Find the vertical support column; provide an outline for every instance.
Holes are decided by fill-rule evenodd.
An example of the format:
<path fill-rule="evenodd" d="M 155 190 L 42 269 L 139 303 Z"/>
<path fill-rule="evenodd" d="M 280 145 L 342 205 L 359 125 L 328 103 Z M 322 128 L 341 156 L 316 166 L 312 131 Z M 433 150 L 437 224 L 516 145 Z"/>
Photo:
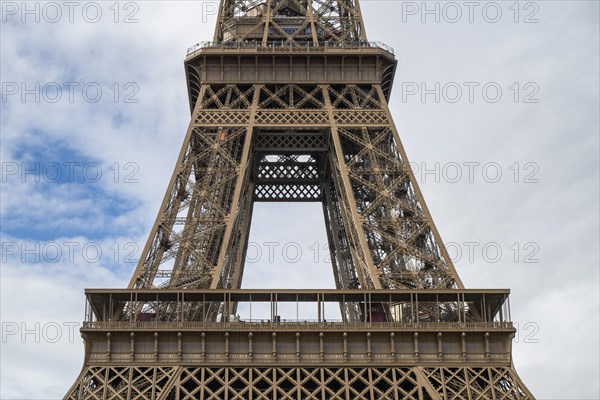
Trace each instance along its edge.
<path fill-rule="evenodd" d="M 312 0 L 307 0 L 307 12 L 308 10 L 307 16 L 310 23 L 310 28 L 311 30 L 313 43 L 315 46 L 318 45 L 318 41 L 317 32 L 318 27 L 316 23 L 315 22 L 313 9 Z"/>
<path fill-rule="evenodd" d="M 112 333 L 108 332 L 106 334 L 106 360 L 109 361 L 111 360 L 111 334 Z"/>
<path fill-rule="evenodd" d="M 373 373 L 372 375 L 373 368 L 367 368 L 368 379 L 369 385 L 370 398 L 375 400 L 375 396 L 373 388 Z"/>
<path fill-rule="evenodd" d="M 356 26 L 357 24 L 360 29 L 360 33 L 359 31 L 361 41 L 366 42 L 367 40 L 366 32 L 363 21 L 362 17 L 362 13 L 360 8 L 359 1 L 355 1 L 354 4 L 354 10 L 355 16 Z"/>
<path fill-rule="evenodd" d="M 154 340 L 154 344 L 153 359 L 154 361 L 158 361 L 159 345 L 158 340 L 159 336 L 158 332 L 154 332 L 153 336 Z"/>
<path fill-rule="evenodd" d="M 380 274 L 373 262 L 369 247 L 366 241 L 366 236 L 361 222 L 361 218 L 358 212 L 357 205 L 349 178 L 348 168 L 346 166 L 343 155 L 343 151 L 339 135 L 337 124 L 334 117 L 333 108 L 329 95 L 328 88 L 326 85 L 321 85 L 325 106 L 328 113 L 332 139 L 334 148 L 336 165 L 332 165 L 332 174 L 339 170 L 342 186 L 344 193 L 338 193 L 338 198 L 341 204 L 348 208 L 351 215 L 346 216 L 347 222 L 346 232 L 349 239 L 353 237 L 351 230 L 353 229 L 356 231 L 358 243 L 356 243 L 360 250 L 360 257 L 353 251 L 355 266 L 359 266 L 364 263 L 370 276 L 368 277 L 371 282 L 367 282 L 360 269 L 361 268 L 357 268 L 363 286 L 371 286 L 376 289 L 381 289 Z M 343 216 L 345 210 L 342 208 Z"/>
<path fill-rule="evenodd" d="M 324 334 L 325 333 L 321 332 L 319 334 L 319 357 L 321 362 L 325 361 L 324 360 Z"/>
<path fill-rule="evenodd" d="M 344 368 L 344 374 L 345 392 L 345 399 L 351 399 L 350 394 L 350 390 L 349 373 L 348 375 L 349 368 Z"/>
<path fill-rule="evenodd" d="M 174 202 L 169 207 L 169 201 L 173 195 L 175 189 L 179 179 L 183 177 L 186 180 L 190 173 L 192 164 L 184 161 L 189 148 L 190 141 L 193 134 L 196 116 L 200 109 L 206 88 L 203 84 L 194 110 L 178 157 L 177 162 L 161 204 L 160 210 L 156 218 L 147 241 L 141 254 L 136 268 L 128 285 L 128 288 L 150 287 L 152 284 L 165 250 L 165 246 L 158 246 L 151 259 L 148 258 L 154 243 L 159 234 L 159 228 L 163 230 L 160 234 L 164 237 L 169 237 L 177 212 L 182 201 L 177 195 L 173 197 Z M 144 275 L 146 279 L 139 281 Z M 167 215 L 170 212 L 176 215 Z M 167 224 L 167 218 L 170 222 Z"/>
<path fill-rule="evenodd" d="M 321 392 L 321 399 L 326 399 L 325 386 L 325 373 L 324 368 L 319 368 L 320 374 L 320 382 Z"/>
<path fill-rule="evenodd" d="M 233 229 L 236 222 L 235 217 L 243 217 L 236 214 L 243 188 L 246 184 L 247 172 L 250 166 L 250 150 L 253 142 L 254 120 L 255 114 L 257 109 L 260 90 L 259 85 L 255 85 L 252 105 L 250 109 L 250 117 L 246 132 L 242 154 L 239 166 L 238 166 L 236 187 L 231 202 L 231 207 L 228 213 L 225 231 L 219 254 L 218 261 L 212 279 L 211 288 L 218 288 L 221 280 L 223 278 L 225 259 L 230 249 Z M 236 260 L 233 260 L 233 270 L 228 272 L 232 275 L 227 277 L 226 281 L 235 275 L 241 278 L 242 271 L 236 272 L 235 270 L 243 268 L 243 260 Z M 238 281 L 235 288 L 240 286 Z M 228 260 L 231 264 L 232 261 Z"/>
<path fill-rule="evenodd" d="M 153 368 L 152 387 L 152 392 L 151 399 L 154 400 L 156 399 L 156 391 L 157 387 L 156 384 L 157 380 L 158 368 L 156 367 Z"/>
<path fill-rule="evenodd" d="M 251 360 L 253 360 L 253 334 L 254 333 L 250 332 L 248 334 L 248 358 Z"/>
<path fill-rule="evenodd" d="M 225 357 L 228 362 L 229 360 L 229 332 L 225 332 L 224 335 L 224 348 L 225 346 L 224 353 Z"/>
<path fill-rule="evenodd" d="M 177 357 L 178 361 L 181 361 L 182 359 L 182 332 L 178 332 L 177 335 Z"/>
<path fill-rule="evenodd" d="M 413 336 L 414 338 L 414 355 L 416 360 L 419 361 L 419 340 L 418 342 L 419 333 L 415 331 Z"/>
<path fill-rule="evenodd" d="M 130 361 L 132 361 L 133 363 L 135 356 L 135 334 L 136 333 L 132 332 L 130 334 Z"/>
<path fill-rule="evenodd" d="M 492 400 L 496 400 L 497 399 L 494 382 L 494 378 L 490 367 L 486 368 L 488 377 L 489 384 L 491 388 L 492 396 Z M 519 397 L 520 399 L 520 395 L 518 395 Z M 517 392 L 518 394 L 518 389 Z"/>
<path fill-rule="evenodd" d="M 200 399 L 204 399 L 205 397 L 205 393 L 204 393 L 206 385 L 206 368 L 201 368 L 201 372 Z M 204 361 L 204 356 L 203 359 Z"/>
<path fill-rule="evenodd" d="M 371 350 L 371 332 L 367 332 L 366 336 L 367 346 L 367 358 L 368 362 L 371 362 L 372 351 Z"/>
<path fill-rule="evenodd" d="M 110 369 L 109 367 L 105 367 L 104 370 L 104 385 L 103 389 L 102 400 L 106 400 L 107 399 L 107 395 L 109 384 L 108 386 L 109 378 L 109 373 Z"/>
<path fill-rule="evenodd" d="M 271 0 L 267 0 L 266 9 L 267 9 L 267 13 L 265 18 L 263 35 L 262 39 L 262 43 L 263 47 L 267 46 L 268 39 L 268 35 L 272 12 L 271 11 L 272 6 L 272 2 Z"/>
<path fill-rule="evenodd" d="M 438 230 L 434 223 L 422 193 L 419 187 L 416 179 L 410 168 L 408 158 L 399 136 L 398 132 L 389 109 L 383 92 L 380 85 L 376 86 L 379 95 L 379 99 L 384 103 L 384 108 L 391 131 L 392 130 L 393 136 L 404 165 L 407 171 L 410 182 L 414 190 L 418 200 L 423 210 L 424 216 L 430 228 L 439 249 L 445 261 L 450 274 L 453 278 L 458 288 L 465 288 L 454 266 Z"/>
<path fill-rule="evenodd" d="M 224 392 L 225 396 L 224 400 L 229 400 L 229 392 L 230 384 L 229 386 L 230 378 L 230 368 L 226 367 L 224 368 L 225 382 L 224 388 L 225 388 Z"/>
<path fill-rule="evenodd" d="M 463 369 L 465 381 L 466 383 L 467 392 L 468 396 L 468 400 L 471 400 L 472 398 L 472 392 L 470 382 L 469 372 L 469 368 L 468 367 L 464 367 Z"/>
<path fill-rule="evenodd" d="M 317 293 L 317 302 L 318 314 L 317 312 L 318 318 L 318 322 L 320 323 L 322 322 L 321 309 L 320 297 L 320 293 Z"/>
<path fill-rule="evenodd" d="M 348 288 L 349 278 L 346 276 L 345 271 L 342 266 L 342 262 L 336 257 L 342 254 L 339 241 L 334 238 L 335 233 L 339 232 L 340 227 L 338 226 L 337 221 L 329 217 L 329 211 L 332 210 L 333 206 L 329 185 L 325 184 L 323 186 L 323 192 L 324 196 L 323 207 L 326 231 L 331 256 L 331 260 L 334 276 L 335 283 L 337 289 Z M 345 313 L 342 307 L 342 316 L 345 317 Z"/>
<path fill-rule="evenodd" d="M 394 387 L 397 387 L 399 382 L 398 383 L 397 370 L 395 367 L 392 367 L 392 379 Z M 398 390 L 395 390 L 393 391 L 394 395 L 394 400 L 400 400 L 398 396 Z"/>
<path fill-rule="evenodd" d="M 237 264 L 230 281 L 232 288 L 240 288 L 244 270 L 244 265 L 247 253 L 249 236 L 252 218 L 254 203 L 253 195 L 254 193 L 254 183 L 249 181 L 248 177 L 244 177 L 244 181 L 246 186 L 246 193 L 242 204 L 243 214 L 237 230 L 241 231 L 241 235 L 237 250 L 236 263 Z M 232 312 L 237 315 L 237 302 L 233 303 Z M 252 164 L 252 157 L 250 157 L 249 164 Z M 250 167 L 246 173 L 246 174 L 250 174 Z"/>
<path fill-rule="evenodd" d="M 302 383 L 301 376 L 301 369 L 302 368 L 298 367 L 296 369 L 296 376 L 297 394 L 297 399 L 301 399 L 302 398 L 301 395 L 302 394 L 301 387 L 301 381 Z"/>
<path fill-rule="evenodd" d="M 133 380 L 133 373 L 134 369 L 135 368 L 132 367 L 128 368 L 128 376 L 127 399 L 131 399 L 132 386 Z"/>

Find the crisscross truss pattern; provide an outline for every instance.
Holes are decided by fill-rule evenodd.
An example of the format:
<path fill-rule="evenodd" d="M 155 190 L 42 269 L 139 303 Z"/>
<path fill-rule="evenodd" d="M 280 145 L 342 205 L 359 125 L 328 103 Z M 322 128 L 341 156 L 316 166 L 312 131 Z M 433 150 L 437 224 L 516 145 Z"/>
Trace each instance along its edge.
<path fill-rule="evenodd" d="M 260 0 L 221 0 L 219 14 L 214 40 L 220 43 L 234 42 L 241 43 L 257 41 L 266 44 L 278 42 L 284 45 L 300 45 L 308 42 L 315 43 L 329 41 L 340 43 L 352 43 L 360 41 L 367 41 L 359 6 L 357 0 Z"/>
<path fill-rule="evenodd" d="M 456 282 L 448 272 L 446 259 L 442 256 L 431 229 L 431 225 L 424 215 L 422 204 L 412 185 L 410 171 L 397 150 L 392 128 L 388 126 L 376 128 L 339 128 L 340 140 L 343 151 L 344 165 L 347 169 L 350 186 L 357 205 L 357 211 L 362 216 L 364 229 L 374 262 L 381 274 L 383 285 L 387 288 L 449 288 L 456 287 Z"/>
<path fill-rule="evenodd" d="M 137 366 L 119 367 L 96 366 L 84 369 L 79 378 L 66 396 L 64 400 L 78 400 L 82 399 L 97 400 L 144 400 L 165 398 L 163 390 L 175 376 L 175 367 L 141 367 Z"/>
<path fill-rule="evenodd" d="M 313 156 L 309 155 L 263 155 L 257 158 L 255 173 L 255 185 L 254 201 L 320 201 L 322 197 L 321 189 L 322 169 L 323 157 L 318 155 Z"/>
<path fill-rule="evenodd" d="M 301 400 L 341 399 L 354 400 L 358 399 L 452 400 L 525 400 L 533 399 L 516 374 L 506 367 L 359 367 L 313 367 L 309 366 L 285 367 L 118 367 L 92 366 L 85 369 L 74 386 L 65 398 L 69 400 L 84 399 L 130 400 L 137 399 L 154 400 L 241 399 L 269 400 L 276 399 Z"/>
<path fill-rule="evenodd" d="M 227 226 L 227 218 L 233 206 L 233 196 L 240 173 L 239 169 L 247 130 L 243 128 L 210 128 L 206 129 L 193 127 L 190 131 L 181 155 L 179 164 L 172 178 L 170 191 L 164 201 L 161 214 L 155 225 L 152 240 L 143 260 L 144 270 L 148 272 L 137 277 L 136 286 L 145 287 L 152 283 L 161 287 L 206 287 L 210 285 L 210 273 L 219 260 L 219 253 Z M 161 281 L 165 276 L 170 279 Z"/>
<path fill-rule="evenodd" d="M 299 85 L 295 84 L 215 85 L 203 85 L 181 154 L 156 223 L 130 286 L 136 288 L 160 287 L 171 288 L 239 288 L 241 280 L 254 201 L 321 201 L 323 206 L 334 274 L 337 288 L 386 288 L 393 289 L 458 288 L 461 284 L 431 219 L 410 169 L 393 123 L 389 117 L 385 98 L 379 85 Z M 224 317 L 222 305 L 215 304 L 211 312 L 190 308 L 189 312 L 215 319 Z M 357 320 L 358 314 L 351 304 L 345 310 L 348 320 Z"/>

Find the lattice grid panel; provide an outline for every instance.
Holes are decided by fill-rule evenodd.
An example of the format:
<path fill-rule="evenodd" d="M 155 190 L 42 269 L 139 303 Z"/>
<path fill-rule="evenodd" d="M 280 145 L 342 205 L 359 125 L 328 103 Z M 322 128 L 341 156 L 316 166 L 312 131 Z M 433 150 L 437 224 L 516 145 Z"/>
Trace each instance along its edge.
<path fill-rule="evenodd" d="M 287 399 L 291 400 L 318 399 L 370 400 L 391 399 L 424 400 L 428 399 L 463 400 L 533 400 L 516 375 L 507 367 L 291 367 L 149 367 L 127 366 L 123 367 L 88 367 L 65 398 L 71 400 L 133 400 L 142 399 L 146 400 L 247 399 Z M 420 383 L 418 376 L 426 380 Z"/>
<path fill-rule="evenodd" d="M 130 366 L 119 367 L 105 366 L 90 366 L 84 370 L 65 398 L 69 400 L 152 400 L 161 399 L 163 389 L 173 380 L 177 367 L 158 367 L 152 366 L 148 367 Z"/>
<path fill-rule="evenodd" d="M 292 151 L 305 150 L 309 151 L 316 149 L 322 149 L 326 147 L 326 139 L 325 135 L 307 135 L 300 133 L 295 133 L 293 134 L 278 135 L 266 134 L 257 134 L 254 140 L 254 145 L 255 149 L 268 150 L 294 150 Z"/>
<path fill-rule="evenodd" d="M 260 184 L 255 186 L 255 201 L 316 201 L 320 200 L 322 196 L 320 184 L 300 184 L 296 185 L 284 184 L 274 184 L 266 185 Z"/>

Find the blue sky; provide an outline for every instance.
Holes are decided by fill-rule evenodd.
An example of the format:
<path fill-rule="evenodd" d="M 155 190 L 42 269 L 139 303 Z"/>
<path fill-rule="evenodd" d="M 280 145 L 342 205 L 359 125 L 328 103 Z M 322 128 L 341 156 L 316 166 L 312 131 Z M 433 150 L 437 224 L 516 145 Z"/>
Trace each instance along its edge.
<path fill-rule="evenodd" d="M 424 13 L 423 2 L 369 1 L 361 2 L 368 38 L 393 46 L 398 62 L 390 109 L 430 210 L 465 285 L 470 288 L 511 288 L 512 317 L 520 328 L 513 352 L 517 371 L 539 399 L 591 399 L 599 397 L 598 199 L 599 141 L 599 5 L 594 1 L 508 2 L 479 2 L 469 21 L 469 10 L 461 3 L 426 3 L 435 14 Z M 2 95 L 0 124 L 2 169 L 0 213 L 2 217 L 1 317 L 2 323 L 0 397 L 19 399 L 61 398 L 80 371 L 84 351 L 78 334 L 71 338 L 71 324 L 82 320 L 84 287 L 125 287 L 160 205 L 189 121 L 189 112 L 183 63 L 187 47 L 212 38 L 215 19 L 212 2 L 176 1 L 119 2 L 117 15 L 112 2 L 80 2 L 70 22 L 66 7 L 57 21 L 45 2 L 28 2 L 33 14 L 24 14 L 20 2 L 3 2 L 0 40 Z M 319 205 L 259 204 L 255 210 L 250 241 L 262 250 L 259 260 L 247 263 L 243 287 L 332 287 L 334 282 L 323 250 L 315 257 L 315 248 L 327 242 Z M 286 243 L 296 243 L 303 253 L 293 261 L 281 250 Z M 276 243 L 272 259 L 268 257 L 270 242 Z M 99 19 L 91 12 L 101 9 Z"/>

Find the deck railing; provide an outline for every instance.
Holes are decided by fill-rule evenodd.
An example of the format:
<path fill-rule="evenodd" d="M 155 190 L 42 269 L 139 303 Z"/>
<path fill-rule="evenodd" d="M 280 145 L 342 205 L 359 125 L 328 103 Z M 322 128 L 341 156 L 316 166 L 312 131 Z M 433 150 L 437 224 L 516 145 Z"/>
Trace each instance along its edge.
<path fill-rule="evenodd" d="M 311 41 L 304 42 L 274 41 L 270 41 L 265 45 L 260 41 L 254 41 L 236 42 L 238 41 L 220 42 L 199 42 L 187 49 L 187 56 L 194 55 L 198 52 L 204 49 L 254 49 L 266 51 L 275 51 L 283 49 L 337 49 L 341 48 L 348 49 L 375 48 L 381 49 L 391 54 L 395 54 L 393 48 L 381 42 L 375 41 L 340 42 L 332 41 L 324 41 L 315 43 Z"/>

